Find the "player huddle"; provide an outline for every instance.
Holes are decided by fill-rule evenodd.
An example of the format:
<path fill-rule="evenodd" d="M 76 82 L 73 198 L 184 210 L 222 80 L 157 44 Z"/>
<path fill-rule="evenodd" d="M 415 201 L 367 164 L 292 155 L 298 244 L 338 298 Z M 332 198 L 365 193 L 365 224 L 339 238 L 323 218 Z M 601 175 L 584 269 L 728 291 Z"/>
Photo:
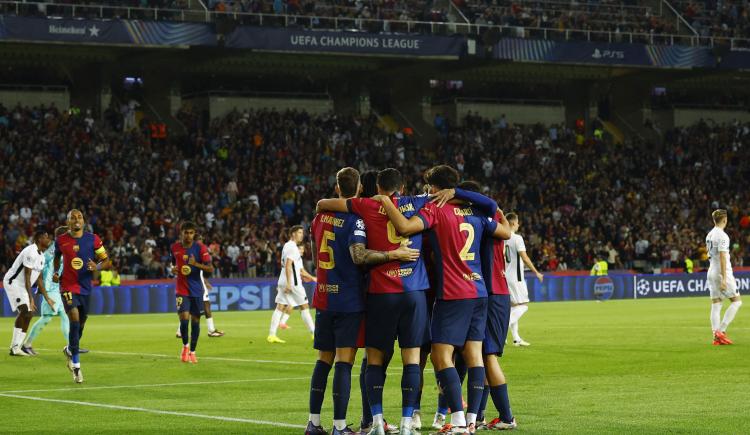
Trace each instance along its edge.
<path fill-rule="evenodd" d="M 329 372 L 334 361 L 334 434 L 355 433 L 345 425 L 352 366 L 357 347 L 366 347 L 366 368 L 361 386 L 366 393 L 367 404 L 360 430 L 366 434 L 383 435 L 391 429 L 383 418 L 383 393 L 388 363 L 398 340 L 404 367 L 401 380 L 402 402 L 401 434 L 415 434 L 421 425 L 421 395 L 425 360 L 430 353 L 441 394 L 441 402 L 434 423 L 441 433 L 454 434 L 472 433 L 480 427 L 491 429 L 513 429 L 516 423 L 511 411 L 505 379 L 496 357 L 502 353 L 510 317 L 510 298 L 505 277 L 504 241 L 511 237 L 510 224 L 494 201 L 478 193 L 479 186 L 472 182 L 460 183 L 458 171 L 443 164 L 430 169 L 425 173 L 428 195 L 400 196 L 404 186 L 400 172 L 390 167 L 377 173 L 375 196 L 365 198 L 358 171 L 346 167 L 337 173 L 336 192 L 340 198 L 321 200 L 312 227 L 313 251 L 317 269 L 317 285 L 312 305 L 317 309 L 314 346 L 319 352 L 310 387 L 310 417 L 305 434 L 326 434 L 320 422 L 320 412 Z M 493 398 L 499 416 L 486 424 L 481 417 L 489 395 Z M 456 362 L 465 367 L 468 386 L 468 407 L 464 410 L 461 390 L 462 378 L 456 368 Z M 443 424 L 448 408 L 451 412 L 451 424 Z"/>

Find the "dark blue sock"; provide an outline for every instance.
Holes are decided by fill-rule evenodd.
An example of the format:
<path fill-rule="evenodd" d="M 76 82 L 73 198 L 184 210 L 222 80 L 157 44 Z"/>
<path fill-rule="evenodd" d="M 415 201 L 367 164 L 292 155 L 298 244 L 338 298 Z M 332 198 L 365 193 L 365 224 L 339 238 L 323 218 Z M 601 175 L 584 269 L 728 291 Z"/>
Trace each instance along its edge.
<path fill-rule="evenodd" d="M 188 329 L 189 320 L 180 320 L 180 332 L 182 340 L 183 345 L 187 345 L 189 340 Z"/>
<path fill-rule="evenodd" d="M 84 330 L 85 324 L 87 317 L 87 316 L 80 320 L 79 337 L 79 342 L 81 338 L 82 338 Z"/>
<path fill-rule="evenodd" d="M 72 356 L 73 363 L 79 363 L 79 351 L 80 329 L 80 322 L 70 321 L 69 344 L 68 348 Z"/>
<path fill-rule="evenodd" d="M 370 406 L 372 415 L 383 414 L 382 400 L 385 380 L 385 375 L 383 367 L 378 365 L 368 365 L 366 375 L 366 383 L 368 398 L 368 402 Z"/>
<path fill-rule="evenodd" d="M 498 411 L 499 411 L 500 417 L 503 422 L 510 423 L 513 419 L 508 393 L 507 384 L 502 384 L 504 385 L 490 387 L 490 393 L 494 404 Z"/>
<path fill-rule="evenodd" d="M 418 364 L 409 364 L 404 366 L 403 371 L 401 384 L 402 392 L 402 417 L 412 417 L 417 401 L 419 395 L 420 381 L 420 369 Z"/>
<path fill-rule="evenodd" d="M 367 395 L 366 380 L 365 380 L 367 369 L 367 358 L 363 358 L 359 378 L 360 384 L 360 388 L 362 404 L 362 427 L 367 427 L 372 423 L 373 419 L 370 409 Z"/>
<path fill-rule="evenodd" d="M 438 378 L 439 385 L 445 397 L 447 405 L 453 413 L 463 411 L 462 399 L 461 396 L 461 386 L 460 379 L 456 371 L 455 367 L 449 367 L 440 371 L 436 374 Z"/>
<path fill-rule="evenodd" d="M 438 398 L 437 411 L 439 414 L 446 415 L 448 414 L 448 406 L 446 398 L 441 388 L 438 388 Z M 438 383 L 438 387 L 440 385 L 440 381 L 437 375 L 437 370 L 435 373 L 436 379 Z"/>
<path fill-rule="evenodd" d="M 490 392 L 490 387 L 487 385 L 485 385 L 484 388 L 480 405 L 479 411 L 477 415 L 477 421 L 484 421 L 485 419 L 485 412 Z"/>
<path fill-rule="evenodd" d="M 200 333 L 200 323 L 195 321 L 191 321 L 190 347 L 190 351 L 193 352 L 196 350 L 198 340 Z"/>
<path fill-rule="evenodd" d="M 462 356 L 460 352 L 456 354 L 455 363 L 454 364 L 460 380 L 460 383 L 463 385 L 467 372 L 467 368 Z"/>
<path fill-rule="evenodd" d="M 334 419 L 337 420 L 345 420 L 347 412 L 348 405 L 350 398 L 352 365 L 344 362 L 336 362 L 335 366 L 333 384 L 333 397 Z"/>
<path fill-rule="evenodd" d="M 323 361 L 318 360 L 313 371 L 310 387 L 310 393 L 309 406 L 311 414 L 320 414 L 324 399 L 327 381 L 331 366 Z"/>
<path fill-rule="evenodd" d="M 467 395 L 468 409 L 467 413 L 478 414 L 484 390 L 485 372 L 484 367 L 481 366 L 477 367 L 472 367 L 468 369 Z"/>

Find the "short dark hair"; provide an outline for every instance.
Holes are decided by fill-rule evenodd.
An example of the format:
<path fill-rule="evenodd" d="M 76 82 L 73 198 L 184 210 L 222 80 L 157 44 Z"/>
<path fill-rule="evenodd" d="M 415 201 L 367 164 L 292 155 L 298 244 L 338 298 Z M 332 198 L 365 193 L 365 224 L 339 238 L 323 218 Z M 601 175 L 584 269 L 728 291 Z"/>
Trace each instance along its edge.
<path fill-rule="evenodd" d="M 447 165 L 439 165 L 431 168 L 426 172 L 424 178 L 427 183 L 440 189 L 447 189 L 454 188 L 458 185 L 460 177 L 458 171 Z"/>
<path fill-rule="evenodd" d="M 461 182 L 458 186 L 459 188 L 470 191 L 475 192 L 479 192 L 481 191 L 481 187 L 479 183 L 475 181 L 471 180 Z"/>
<path fill-rule="evenodd" d="M 359 171 L 351 167 L 345 167 L 338 171 L 336 175 L 336 181 L 342 196 L 348 198 L 356 196 L 358 188 L 360 176 Z"/>
<path fill-rule="evenodd" d="M 33 236 L 33 241 L 36 242 L 44 236 L 47 235 L 48 237 L 48 232 L 43 230 L 38 230 L 40 231 L 36 231 Z"/>
<path fill-rule="evenodd" d="M 378 172 L 373 170 L 369 170 L 361 174 L 360 178 L 360 182 L 362 187 L 361 197 L 365 198 L 369 198 L 374 196 L 378 194 L 377 187 L 377 182 Z"/>
<path fill-rule="evenodd" d="M 180 227 L 180 231 L 185 231 L 190 230 L 197 231 L 197 228 L 195 224 L 191 221 L 183 221 Z"/>
<path fill-rule="evenodd" d="M 723 220 L 727 218 L 728 212 L 727 214 L 727 210 L 723 209 L 718 209 L 713 212 L 712 213 L 712 217 L 715 224 L 719 223 Z"/>
<path fill-rule="evenodd" d="M 394 168 L 387 168 L 378 172 L 376 181 L 378 186 L 384 191 L 391 193 L 399 190 L 403 185 L 403 180 L 400 171 Z"/>
<path fill-rule="evenodd" d="M 291 227 L 289 231 L 289 236 L 290 238 L 292 234 L 300 230 L 304 230 L 303 226 L 299 225 L 295 225 Z"/>
<path fill-rule="evenodd" d="M 507 220 L 510 221 L 518 221 L 518 216 L 516 213 L 512 212 L 505 215 Z"/>

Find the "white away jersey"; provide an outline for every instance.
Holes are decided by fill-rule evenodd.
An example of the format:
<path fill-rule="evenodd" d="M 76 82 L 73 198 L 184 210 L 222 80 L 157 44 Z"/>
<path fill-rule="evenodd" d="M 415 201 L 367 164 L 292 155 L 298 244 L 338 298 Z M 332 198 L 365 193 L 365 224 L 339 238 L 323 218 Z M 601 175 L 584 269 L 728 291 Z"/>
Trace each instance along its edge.
<path fill-rule="evenodd" d="M 292 241 L 289 241 L 283 246 L 281 258 L 281 272 L 278 281 L 278 287 L 285 287 L 287 283 L 286 266 L 287 259 L 291 259 L 293 261 L 292 265 L 293 269 L 292 274 L 293 278 L 292 287 L 302 286 L 301 271 L 303 267 L 302 257 L 296 243 Z"/>
<path fill-rule="evenodd" d="M 725 231 L 715 226 L 708 234 L 706 237 L 706 246 L 710 260 L 710 264 L 708 274 L 720 274 L 720 252 L 726 252 L 727 254 L 726 262 L 727 274 L 731 274 L 732 272 L 731 263 L 729 253 L 730 240 Z"/>
<path fill-rule="evenodd" d="M 28 267 L 31 271 L 30 279 L 33 287 L 43 270 L 45 262 L 44 253 L 40 252 L 35 243 L 23 249 L 5 275 L 4 279 L 4 283 L 25 289 L 26 287 L 24 267 Z"/>
<path fill-rule="evenodd" d="M 526 250 L 525 244 L 523 238 L 518 234 L 512 232 L 510 240 L 505 241 L 505 256 L 506 266 L 505 270 L 507 279 L 510 284 L 511 281 L 518 282 L 524 282 L 524 264 L 520 257 L 520 252 L 525 252 Z"/>

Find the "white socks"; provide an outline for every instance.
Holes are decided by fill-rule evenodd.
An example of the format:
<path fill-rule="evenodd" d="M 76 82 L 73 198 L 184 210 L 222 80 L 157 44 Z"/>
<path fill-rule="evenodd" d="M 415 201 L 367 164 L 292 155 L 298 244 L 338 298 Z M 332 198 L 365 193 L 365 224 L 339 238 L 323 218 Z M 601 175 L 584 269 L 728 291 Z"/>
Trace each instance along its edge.
<path fill-rule="evenodd" d="M 282 324 L 286 324 L 290 316 L 290 315 L 286 313 L 285 312 L 281 318 L 280 323 Z"/>
<path fill-rule="evenodd" d="M 309 421 L 312 422 L 314 426 L 319 426 L 321 425 L 321 421 L 320 414 L 310 414 L 309 417 Z"/>
<path fill-rule="evenodd" d="M 270 336 L 275 336 L 277 333 L 278 328 L 283 312 L 278 310 L 279 309 L 275 309 L 272 316 L 269 333 Z"/>
<path fill-rule="evenodd" d="M 733 320 L 737 312 L 742 304 L 742 301 L 735 301 L 737 302 L 732 302 L 726 310 L 722 321 L 720 327 L 721 332 L 725 332 L 729 325 Z"/>
<path fill-rule="evenodd" d="M 373 426 L 379 426 L 377 425 L 383 426 L 384 424 L 384 419 L 383 414 L 376 414 L 378 415 L 373 415 Z"/>
<path fill-rule="evenodd" d="M 412 424 L 412 417 L 402 417 L 401 420 L 401 428 L 405 428 L 410 429 Z"/>
<path fill-rule="evenodd" d="M 341 430 L 345 429 L 347 424 L 345 419 L 341 420 L 335 420 L 334 418 L 333 424 L 334 422 L 334 426 L 337 430 Z"/>
<path fill-rule="evenodd" d="M 455 412 L 451 414 L 451 423 L 453 426 L 466 427 L 467 425 L 465 416 L 464 411 L 458 411 L 460 412 Z"/>
<path fill-rule="evenodd" d="M 215 330 L 214 321 L 213 317 L 206 319 L 208 330 L 210 332 L 214 332 Z"/>
<path fill-rule="evenodd" d="M 22 332 L 23 331 L 19 328 L 14 327 L 13 332 L 11 343 L 11 348 L 16 347 L 18 344 L 18 337 Z"/>
<path fill-rule="evenodd" d="M 466 416 L 466 426 L 469 426 L 470 424 L 474 424 L 476 425 L 477 414 L 471 413 L 467 413 Z"/>
<path fill-rule="evenodd" d="M 514 342 L 515 341 L 521 341 L 520 335 L 518 331 L 518 323 L 520 319 L 527 310 L 528 312 L 528 305 L 518 305 L 511 308 L 510 319 L 509 318 L 510 327 Z"/>
<path fill-rule="evenodd" d="M 311 333 L 314 333 L 315 329 L 314 322 L 311 316 L 310 311 L 309 309 L 303 309 L 305 310 L 301 310 L 301 316 L 304 322 L 308 329 Z"/>
<path fill-rule="evenodd" d="M 712 331 L 716 331 L 720 329 L 722 303 L 720 302 L 718 303 L 712 303 L 711 307 L 711 311 L 710 318 Z"/>

